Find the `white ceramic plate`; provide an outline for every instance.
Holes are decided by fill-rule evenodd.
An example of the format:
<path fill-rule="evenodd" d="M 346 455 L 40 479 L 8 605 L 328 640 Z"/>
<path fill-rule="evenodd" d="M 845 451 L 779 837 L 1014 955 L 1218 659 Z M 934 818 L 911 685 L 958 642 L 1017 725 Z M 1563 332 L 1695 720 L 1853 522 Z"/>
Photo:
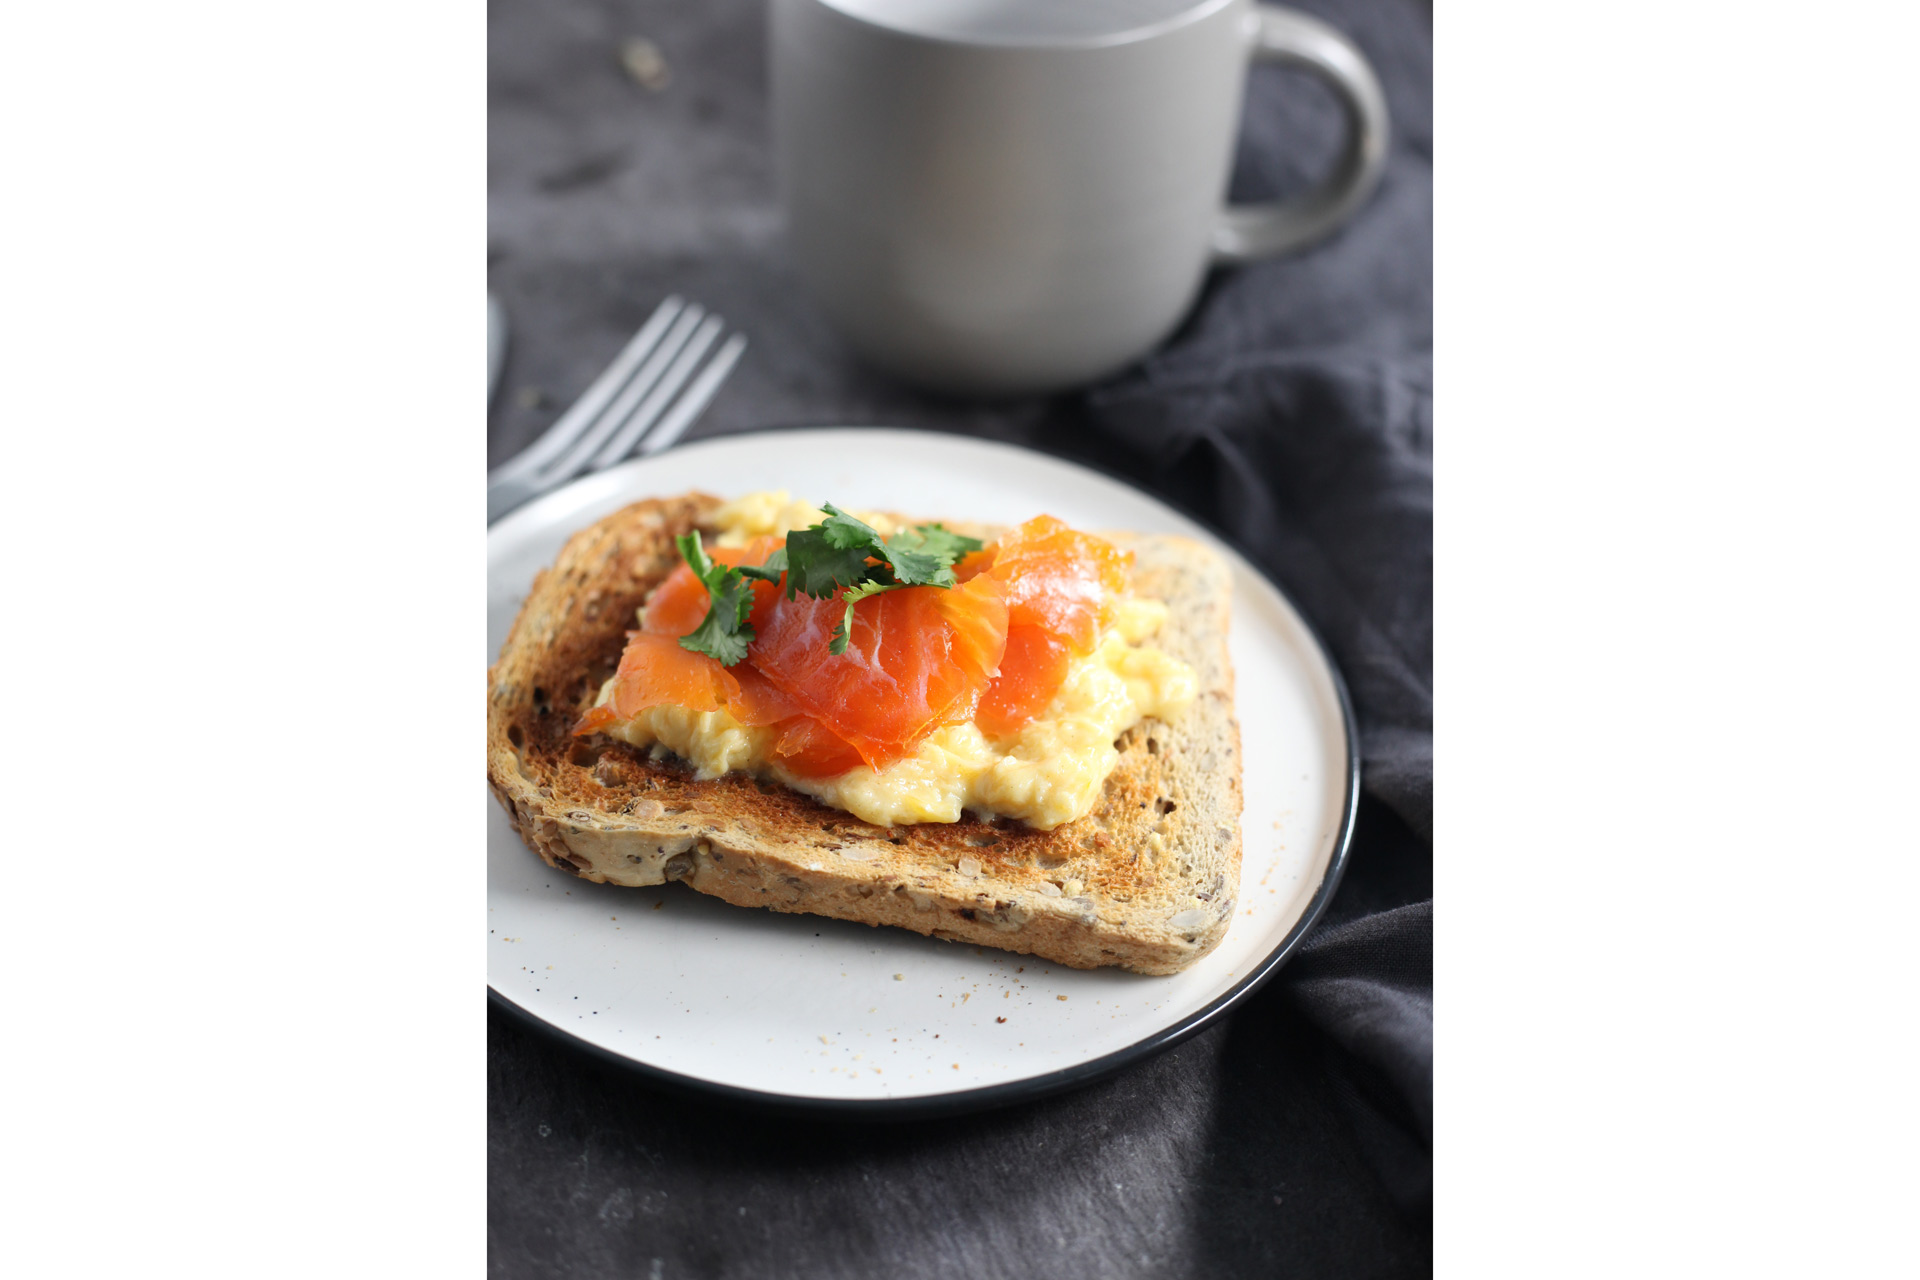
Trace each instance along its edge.
<path fill-rule="evenodd" d="M 1345 692 L 1319 644 L 1281 592 L 1213 535 L 1157 500 L 1095 471 L 1003 444 L 919 432 L 861 429 L 766 432 L 695 443 L 588 478 L 514 512 L 489 531 L 488 661 L 496 655 L 528 586 L 570 534 L 633 499 L 701 489 L 723 495 L 778 488 L 837 505 L 1014 524 L 1044 510 L 1080 528 L 1182 533 L 1212 542 L 1233 564 L 1232 650 L 1246 775 L 1242 883 L 1234 921 L 1223 943 L 1189 970 L 1168 978 L 1072 969 L 1027 957 L 829 919 L 737 908 L 678 884 L 641 889 L 596 885 L 551 870 L 522 844 L 489 795 L 489 986 L 496 1001 L 625 1064 L 681 1084 L 792 1108 L 916 1113 L 970 1109 L 1068 1088 L 1177 1042 L 1210 1021 L 1272 971 L 1325 903 L 1342 867 L 1358 791 Z"/>

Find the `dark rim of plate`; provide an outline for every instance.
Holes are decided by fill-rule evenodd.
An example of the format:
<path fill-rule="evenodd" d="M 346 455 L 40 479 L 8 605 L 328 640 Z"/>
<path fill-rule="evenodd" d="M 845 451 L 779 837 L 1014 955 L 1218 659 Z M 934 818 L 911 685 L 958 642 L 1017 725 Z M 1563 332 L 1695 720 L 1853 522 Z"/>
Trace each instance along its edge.
<path fill-rule="evenodd" d="M 1086 469 L 1141 493 L 1193 520 L 1230 547 L 1286 601 L 1300 621 L 1329 673 L 1339 706 L 1346 749 L 1346 785 L 1341 819 L 1326 874 L 1300 917 L 1282 941 L 1238 983 L 1206 1006 L 1122 1049 L 1078 1065 L 1003 1084 L 939 1094 L 881 1099 L 843 1099 L 787 1095 L 723 1084 L 657 1067 L 594 1044 L 538 1016 L 488 985 L 489 1002 L 529 1028 L 609 1066 L 698 1097 L 746 1106 L 771 1113 L 807 1118 L 886 1121 L 953 1116 L 1036 1100 L 1086 1086 L 1171 1048 L 1208 1027 L 1263 985 L 1293 952 L 1327 907 L 1346 869 L 1360 796 L 1360 767 L 1355 716 L 1344 678 L 1320 634 L 1287 594 L 1232 537 L 1201 516 L 1164 497 L 1144 491 L 1136 482 L 1085 459 L 956 433 L 895 428 L 866 428 L 959 439 L 1033 452 Z M 731 433 L 708 440 L 809 430 L 861 430 L 847 427 L 801 427 Z"/>

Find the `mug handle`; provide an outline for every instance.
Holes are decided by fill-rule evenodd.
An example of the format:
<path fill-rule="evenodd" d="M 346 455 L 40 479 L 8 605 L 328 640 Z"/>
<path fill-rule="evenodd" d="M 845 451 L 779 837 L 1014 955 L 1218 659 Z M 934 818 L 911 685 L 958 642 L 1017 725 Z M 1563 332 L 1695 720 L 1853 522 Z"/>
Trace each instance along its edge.
<path fill-rule="evenodd" d="M 1248 262 L 1304 246 L 1332 232 L 1365 203 L 1377 185 L 1385 165 L 1389 130 L 1386 100 L 1378 80 L 1363 54 L 1346 37 L 1324 22 L 1292 9 L 1260 4 L 1248 16 L 1249 58 L 1306 69 L 1318 75 L 1339 96 L 1347 121 L 1347 146 L 1332 173 L 1317 188 L 1293 200 L 1271 204 L 1230 205 L 1223 209 L 1211 238 L 1212 261 L 1225 264 Z"/>

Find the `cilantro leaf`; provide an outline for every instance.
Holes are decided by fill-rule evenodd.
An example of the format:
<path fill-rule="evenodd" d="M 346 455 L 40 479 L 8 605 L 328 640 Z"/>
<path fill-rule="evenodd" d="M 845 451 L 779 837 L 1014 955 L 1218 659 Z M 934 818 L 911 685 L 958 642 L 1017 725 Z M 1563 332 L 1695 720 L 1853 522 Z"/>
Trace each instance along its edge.
<path fill-rule="evenodd" d="M 876 530 L 827 503 L 823 508 L 828 514 L 822 523 L 788 533 L 785 547 L 787 566 L 787 594 L 790 599 L 798 592 L 824 599 L 840 588 L 855 586 L 874 577 L 868 561 L 875 556 L 885 559 L 885 543 Z"/>
<path fill-rule="evenodd" d="M 774 583 L 778 583 L 781 576 L 787 570 L 787 553 L 784 546 L 774 550 L 761 566 L 739 565 L 737 570 L 746 577 Z"/>
<path fill-rule="evenodd" d="M 679 640 L 682 648 L 715 658 L 724 666 L 731 667 L 743 659 L 756 632 L 747 622 L 755 600 L 751 584 L 739 569 L 713 562 L 704 551 L 699 532 L 695 530 L 675 539 L 682 557 L 710 594 L 710 609 L 700 625 Z"/>
<path fill-rule="evenodd" d="M 728 627 L 720 610 L 716 607 L 710 611 L 702 623 L 691 632 L 679 639 L 682 648 L 714 658 L 726 667 L 731 667 L 744 659 L 754 634 L 752 627 Z"/>
<path fill-rule="evenodd" d="M 968 553 L 983 548 L 980 540 L 954 533 L 937 524 L 926 524 L 901 530 L 887 541 L 888 558 L 900 582 L 907 585 L 930 585 L 949 588 L 957 584 L 951 566 Z"/>

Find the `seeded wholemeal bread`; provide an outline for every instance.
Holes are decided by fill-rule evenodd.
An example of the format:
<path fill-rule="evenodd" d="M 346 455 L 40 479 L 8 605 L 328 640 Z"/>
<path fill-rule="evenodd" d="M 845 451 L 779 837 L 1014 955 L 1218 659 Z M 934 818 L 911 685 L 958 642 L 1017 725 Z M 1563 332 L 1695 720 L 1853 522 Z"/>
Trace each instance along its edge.
<path fill-rule="evenodd" d="M 1186 538 L 1110 536 L 1135 552 L 1134 590 L 1167 603 L 1171 619 L 1152 643 L 1195 669 L 1199 696 L 1172 724 L 1146 718 L 1119 739 L 1120 759 L 1092 813 L 1045 833 L 1008 820 L 877 827 L 772 782 L 737 773 L 702 782 L 678 759 L 598 736 L 575 740 L 569 731 L 616 666 L 644 597 L 679 563 L 674 537 L 709 521 L 720 500 L 698 493 L 632 504 L 575 535 L 535 582 L 489 675 L 488 768 L 490 786 L 523 839 L 550 865 L 595 882 L 646 886 L 673 879 L 737 905 L 825 915 L 1034 955 L 1078 969 L 1112 964 L 1151 975 L 1178 972 L 1215 947 L 1233 918 L 1241 856 L 1242 765 L 1227 646 L 1229 583 L 1227 567 L 1211 550 Z"/>

